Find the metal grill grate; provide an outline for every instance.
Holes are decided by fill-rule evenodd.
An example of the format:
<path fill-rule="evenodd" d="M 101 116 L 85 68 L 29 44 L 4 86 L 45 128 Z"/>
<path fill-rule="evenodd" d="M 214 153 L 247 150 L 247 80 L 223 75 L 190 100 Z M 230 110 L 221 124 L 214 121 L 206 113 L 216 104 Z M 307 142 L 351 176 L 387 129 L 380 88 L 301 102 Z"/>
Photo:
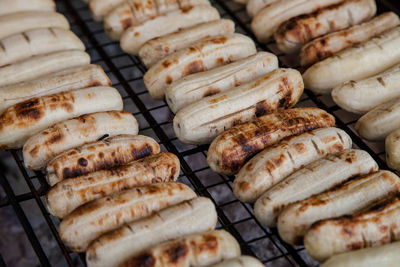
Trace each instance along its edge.
<path fill-rule="evenodd" d="M 197 146 L 185 145 L 178 141 L 174 134 L 172 124 L 173 115 L 164 101 L 154 101 L 147 92 L 142 79 L 146 69 L 137 58 L 124 53 L 116 42 L 111 41 L 104 33 L 102 24 L 94 22 L 87 6 L 82 0 L 57 0 L 58 11 L 66 15 L 71 24 L 72 30 L 84 41 L 93 63 L 101 65 L 110 77 L 114 86 L 118 89 L 123 97 L 125 110 L 133 113 L 140 123 L 140 133 L 155 138 L 161 145 L 163 150 L 175 153 L 181 161 L 181 175 L 179 180 L 189 185 L 200 195 L 212 198 L 216 205 L 219 217 L 218 227 L 226 229 L 233 234 L 240 244 L 244 254 L 256 256 L 268 266 L 317 266 L 316 262 L 309 257 L 302 247 L 293 247 L 282 242 L 275 229 L 269 229 L 262 226 L 255 220 L 251 206 L 239 202 L 232 193 L 232 177 L 216 174 L 208 168 L 206 161 L 207 146 Z M 71 254 L 60 240 L 57 231 L 58 221 L 49 215 L 44 205 L 43 197 L 48 189 L 43 173 L 30 171 L 24 168 L 20 151 L 0 152 L 0 215 L 10 214 L 10 219 L 15 218 L 16 227 L 23 229 L 22 238 L 30 243 L 29 249 L 34 258 L 32 262 L 46 266 L 85 266 L 84 255 Z M 296 106 L 315 106 L 325 109 L 336 117 L 338 126 L 350 134 L 356 147 L 366 150 L 375 158 L 381 168 L 386 168 L 383 143 L 366 143 L 358 137 L 354 129 L 358 116 L 345 112 L 335 105 L 329 96 L 319 96 L 307 91 Z M 231 19 L 236 23 L 237 31 L 255 38 L 249 27 L 250 19 L 247 15 L 244 6 L 235 3 L 231 0 L 212 0 L 213 5 L 219 10 L 222 17 Z M 281 67 L 298 67 L 295 59 L 280 54 L 274 43 L 265 44 L 256 43 L 259 49 L 273 52 L 279 56 Z M 380 12 L 391 10 L 400 15 L 400 4 L 396 1 L 377 0 Z M 5 266 L 5 262 L 10 262 L 10 255 L 2 250 L 8 246 L 7 241 L 0 237 L 0 266 Z M 44 234 L 39 232 L 37 225 L 45 225 Z M 0 219 L 0 229 L 6 224 Z M 60 255 L 56 259 L 53 255 Z"/>

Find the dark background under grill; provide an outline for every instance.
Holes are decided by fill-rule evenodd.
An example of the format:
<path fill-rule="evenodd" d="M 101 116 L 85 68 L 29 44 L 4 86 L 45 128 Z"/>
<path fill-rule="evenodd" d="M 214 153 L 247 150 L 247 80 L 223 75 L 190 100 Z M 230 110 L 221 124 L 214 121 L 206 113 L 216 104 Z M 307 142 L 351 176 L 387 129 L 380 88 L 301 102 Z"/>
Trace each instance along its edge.
<path fill-rule="evenodd" d="M 207 146 L 197 146 L 185 145 L 176 139 L 172 125 L 173 116 L 165 102 L 153 100 L 147 92 L 142 79 L 146 69 L 136 57 L 128 55 L 121 50 L 118 43 L 111 41 L 104 32 L 102 24 L 94 21 L 86 4 L 80 0 L 57 0 L 57 9 L 67 17 L 71 24 L 71 29 L 83 40 L 94 64 L 100 64 L 110 77 L 114 86 L 120 91 L 124 100 L 125 110 L 133 113 L 140 123 L 140 133 L 154 138 L 161 143 L 163 150 L 175 153 L 181 161 L 181 175 L 179 180 L 189 185 L 200 195 L 212 198 L 216 205 L 219 217 L 218 227 L 228 230 L 240 243 L 243 254 L 256 256 L 268 266 L 317 266 L 318 264 L 310 258 L 302 247 L 293 247 L 282 242 L 275 229 L 269 229 L 262 226 L 255 219 L 250 205 L 240 203 L 232 193 L 232 177 L 216 174 L 208 168 L 206 161 Z M 20 151 L 0 152 L 0 266 L 85 266 L 84 256 L 69 252 L 60 240 L 57 231 L 59 221 L 48 214 L 44 205 L 43 196 L 49 188 L 42 172 L 33 172 L 24 168 Z M 346 112 L 337 107 L 329 96 L 317 96 L 306 90 L 297 106 L 316 106 L 324 109 L 336 116 L 337 126 L 345 130 L 353 138 L 354 146 L 368 151 L 375 159 L 382 169 L 387 169 L 383 143 L 369 143 L 360 139 L 353 128 L 359 116 Z M 235 3 L 231 0 L 212 0 L 213 5 L 220 11 L 221 17 L 232 19 L 236 24 L 237 32 L 246 34 L 256 40 L 249 27 L 250 19 L 247 15 L 244 6 Z M 264 45 L 256 42 L 259 49 L 273 52 L 278 55 L 281 67 L 297 67 L 298 65 L 294 58 L 281 55 L 273 43 Z M 390 10 L 400 14 L 400 4 L 395 0 L 377 0 L 379 13 Z"/>

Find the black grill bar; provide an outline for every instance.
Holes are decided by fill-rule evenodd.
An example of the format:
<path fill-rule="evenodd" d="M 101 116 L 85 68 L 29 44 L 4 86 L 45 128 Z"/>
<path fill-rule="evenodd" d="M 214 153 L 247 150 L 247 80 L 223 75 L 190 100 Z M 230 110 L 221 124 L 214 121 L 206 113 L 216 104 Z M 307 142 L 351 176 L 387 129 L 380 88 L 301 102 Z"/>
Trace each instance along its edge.
<path fill-rule="evenodd" d="M 22 208 L 16 198 L 14 192 L 5 176 L 4 177 L 3 172 L 0 172 L 0 182 L 4 190 L 6 191 L 8 199 L 18 218 L 21 223 L 23 228 L 26 233 L 31 244 L 42 266 L 51 266 L 45 253 L 38 239 L 35 234 L 31 225 Z"/>
<path fill-rule="evenodd" d="M 126 104 L 124 108 L 133 113 L 140 123 L 141 134 L 148 135 L 158 140 L 163 149 L 171 152 L 177 155 L 181 163 L 181 175 L 179 180 L 191 186 L 199 195 L 211 198 L 216 206 L 219 220 L 218 227 L 229 231 L 238 241 L 244 254 L 256 256 L 268 266 L 317 266 L 317 263 L 309 258 L 302 247 L 294 247 L 283 242 L 280 238 L 276 229 L 269 229 L 262 226 L 255 218 L 251 206 L 240 202 L 233 196 L 232 189 L 233 176 L 220 175 L 212 172 L 205 162 L 208 145 L 194 146 L 185 145 L 179 142 L 172 131 L 172 123 L 173 115 L 164 101 L 153 101 L 149 95 L 143 84 L 143 75 L 147 70 L 137 57 L 128 55 L 121 51 L 118 44 L 105 37 L 103 26 L 93 21 L 88 8 L 81 0 L 56 0 L 57 5 L 61 13 L 65 14 L 71 23 L 71 28 L 85 43 L 94 64 L 100 64 L 111 77 L 113 84 L 121 93 Z M 31 172 L 24 168 L 22 157 L 20 151 L 10 151 L 9 155 L 14 161 L 29 191 L 18 195 L 9 182 L 16 177 L 7 177 L 6 171 L 2 169 L 0 163 L 0 197 L 3 190 L 6 197 L 0 199 L 0 209 L 10 207 L 18 219 L 39 261 L 42 266 L 51 266 L 50 256 L 53 251 L 46 251 L 41 243 L 21 205 L 24 201 L 33 201 L 37 208 L 37 215 L 42 217 L 49 228 L 50 233 L 68 266 L 86 266 L 84 254 L 77 255 L 66 248 L 59 237 L 56 226 L 58 222 L 50 216 L 46 209 L 42 199 L 49 187 L 42 172 Z M 325 97 L 306 90 L 297 106 L 315 106 L 323 109 L 335 116 L 337 126 L 345 130 L 351 137 L 355 146 L 368 152 L 372 155 L 382 169 L 387 168 L 384 158 L 384 152 L 381 144 L 375 145 L 364 141 L 354 132 L 353 125 L 357 120 L 357 116 L 349 120 L 349 115 Z M 253 39 L 260 50 L 273 51 L 279 57 L 281 67 L 298 67 L 297 62 L 278 52 L 274 43 L 263 44 L 257 41 L 250 28 L 250 19 L 245 13 L 245 7 L 234 3 L 233 0 L 211 0 L 213 5 L 220 11 L 222 17 L 230 19 L 235 22 L 237 30 L 249 36 Z M 400 14 L 400 4 L 393 0 L 377 0 L 379 12 L 391 10 Z M 0 266 L 6 266 L 6 255 L 0 253 Z"/>

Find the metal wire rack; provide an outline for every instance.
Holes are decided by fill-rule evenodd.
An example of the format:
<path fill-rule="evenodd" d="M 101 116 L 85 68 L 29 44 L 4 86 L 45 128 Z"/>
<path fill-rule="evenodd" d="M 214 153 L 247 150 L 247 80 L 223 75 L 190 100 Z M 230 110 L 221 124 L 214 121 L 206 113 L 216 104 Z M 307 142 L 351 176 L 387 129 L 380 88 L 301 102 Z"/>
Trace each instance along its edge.
<path fill-rule="evenodd" d="M 161 145 L 163 150 L 175 153 L 181 161 L 181 175 L 179 180 L 189 185 L 200 195 L 210 197 L 216 205 L 219 218 L 218 227 L 228 230 L 240 243 L 243 254 L 256 256 L 267 266 L 317 266 L 318 264 L 310 258 L 302 247 L 293 247 L 283 242 L 275 229 L 264 228 L 255 218 L 251 206 L 240 202 L 235 198 L 232 192 L 233 177 L 216 174 L 208 168 L 206 161 L 207 146 L 194 146 L 182 144 L 174 135 L 172 124 L 173 115 L 164 101 L 154 101 L 147 92 L 142 79 L 146 69 L 137 58 L 124 53 L 120 48 L 118 43 L 112 41 L 105 35 L 102 24 L 93 21 L 87 5 L 81 0 L 57 0 L 58 11 L 64 14 L 70 22 L 72 30 L 83 40 L 93 63 L 101 65 L 110 77 L 114 85 L 124 98 L 125 110 L 132 112 L 140 123 L 140 133 L 155 138 Z M 19 151 L 0 152 L 0 215 L 9 214 L 15 221 L 16 227 L 21 229 L 23 240 L 30 244 L 27 254 L 31 255 L 33 265 L 52 266 L 85 266 L 84 255 L 72 253 L 64 246 L 58 235 L 57 228 L 59 221 L 49 215 L 44 205 L 43 197 L 49 187 L 43 173 L 30 171 L 24 167 L 20 150 Z M 338 108 L 329 96 L 320 96 L 306 91 L 297 106 L 316 106 L 326 110 L 336 117 L 338 127 L 342 128 L 352 137 L 355 146 L 369 152 L 384 170 L 386 167 L 383 143 L 371 143 L 363 141 L 354 130 L 354 125 L 359 117 Z M 235 3 L 231 0 L 212 0 L 212 4 L 219 10 L 222 17 L 232 19 L 236 25 L 236 31 L 248 35 L 256 40 L 249 27 L 250 21 L 244 6 Z M 274 43 L 262 44 L 256 42 L 259 49 L 273 52 L 279 56 L 281 67 L 298 67 L 297 59 L 280 54 Z M 3 251 L 4 247 L 11 246 L 0 233 L 0 266 L 14 266 L 11 256 Z M 400 14 L 400 4 L 395 0 L 377 0 L 379 13 L 390 10 Z M 45 225 L 44 230 L 38 230 L 37 225 Z M 3 223 L 0 216 L 0 230 Z"/>

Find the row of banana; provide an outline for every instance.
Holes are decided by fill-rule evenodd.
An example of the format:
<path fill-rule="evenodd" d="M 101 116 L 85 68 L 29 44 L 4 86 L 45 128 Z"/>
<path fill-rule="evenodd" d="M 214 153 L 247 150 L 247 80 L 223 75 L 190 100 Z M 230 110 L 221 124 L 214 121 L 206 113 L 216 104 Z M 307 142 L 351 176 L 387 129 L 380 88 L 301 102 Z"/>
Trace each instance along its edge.
<path fill-rule="evenodd" d="M 100 66 L 90 64 L 90 57 L 84 52 L 85 46 L 69 29 L 69 24 L 62 14 L 54 12 L 55 6 L 53 1 L 43 0 L 0 0 L 0 142 L 0 147 L 4 149 L 22 149 L 25 167 L 35 170 L 46 170 L 46 178 L 51 187 L 45 198 L 49 212 L 62 220 L 59 229 L 61 240 L 73 251 L 80 252 L 87 251 L 87 265 L 92 266 L 139 266 L 151 262 L 163 265 L 166 260 L 172 266 L 178 265 L 243 266 L 263 266 L 257 259 L 241 255 L 239 244 L 230 234 L 222 230 L 214 230 L 217 222 L 217 213 L 211 200 L 199 197 L 187 186 L 176 181 L 180 171 L 179 159 L 173 154 L 160 151 L 160 146 L 154 139 L 138 134 L 139 126 L 133 115 L 123 111 L 123 101 L 118 91 L 111 87 L 111 82 Z"/>
<path fill-rule="evenodd" d="M 137 26 L 133 26 L 122 35 L 136 33 L 139 39 L 142 34 L 139 29 L 148 29 L 152 39 L 143 45 L 140 41 L 128 48 L 126 38 L 121 39 L 121 45 L 125 51 L 139 56 L 149 69 L 144 78 L 150 94 L 155 98 L 165 98 L 175 116 L 174 129 L 177 136 L 183 143 L 198 144 L 211 143 L 206 160 L 215 172 L 238 175 L 234 181 L 234 193 L 241 201 L 253 203 L 256 217 L 263 225 L 276 228 L 286 242 L 296 245 L 303 244 L 310 255 L 321 262 L 328 259 L 325 266 L 343 266 L 356 259 L 361 261 L 367 252 L 359 249 L 393 242 L 400 239 L 398 213 L 400 178 L 388 171 L 379 171 L 376 163 L 366 151 L 352 149 L 352 139 L 342 130 L 334 128 L 335 120 L 331 115 L 317 108 L 293 108 L 303 93 L 303 79 L 295 69 L 278 69 L 278 60 L 274 55 L 263 52 L 257 53 L 252 42 L 233 32 L 233 23 L 226 20 L 217 20 L 183 28 L 173 33 L 163 31 L 160 22 L 168 23 L 168 13 L 162 13 L 159 9 L 164 3 L 152 2 L 153 17 Z M 302 49 L 302 65 L 315 64 L 303 75 L 305 85 L 318 93 L 348 80 L 347 76 L 357 71 L 363 75 L 375 75 L 367 72 L 373 68 L 383 71 L 396 63 L 396 52 L 388 53 L 397 40 L 399 18 L 391 12 L 372 18 L 376 12 L 376 1 L 299 1 L 280 0 L 274 1 L 250 1 L 247 8 L 259 13 L 253 18 L 252 27 L 260 41 L 267 41 L 274 34 L 280 49 L 287 53 L 294 53 Z M 397 244 L 393 244 L 369 250 L 373 256 L 368 259 L 377 262 L 386 257 L 389 264 L 394 264 L 398 258 L 392 251 Z M 374 63 L 355 67 L 356 58 L 361 60 L 365 56 Z M 221 24 L 232 25 L 229 31 L 221 32 L 212 29 Z M 133 14 L 140 1 L 127 1 Z M 366 48 L 374 45 L 384 52 L 365 52 Z M 319 65 L 326 67 L 327 71 L 312 71 Z M 371 55 L 382 58 L 381 62 L 367 57 Z M 336 60 L 341 67 L 337 68 L 330 60 Z M 361 49 L 354 44 L 363 43 Z M 380 127 L 370 127 L 378 132 Z M 358 250 L 349 254 L 342 253 Z"/>
<path fill-rule="evenodd" d="M 252 121 L 232 127 L 218 136 L 211 144 L 207 156 L 207 162 L 215 172 L 226 174 L 236 174 L 233 185 L 233 191 L 240 201 L 254 204 L 254 214 L 263 225 L 277 228 L 282 240 L 293 245 L 304 245 L 309 255 L 320 262 L 328 260 L 325 266 L 353 266 L 348 264 L 354 261 L 351 253 L 344 257 L 343 253 L 390 243 L 400 240 L 400 178 L 392 172 L 380 170 L 372 157 L 365 150 L 351 149 L 353 140 L 342 130 L 334 127 L 335 119 L 325 111 L 314 108 L 293 108 L 262 116 Z M 383 253 L 368 258 L 374 262 L 387 261 L 391 267 L 400 259 L 390 249 L 376 248 Z M 356 255 L 365 255 L 363 251 L 355 251 Z M 367 266 L 364 260 L 361 266 Z"/>
<path fill-rule="evenodd" d="M 400 148 L 399 135 L 400 122 L 396 121 L 396 117 L 400 94 L 398 82 L 400 78 L 400 53 L 398 48 L 400 44 L 400 21 L 397 15 L 391 12 L 387 12 L 376 16 L 376 4 L 374 0 L 324 1 L 314 0 L 310 1 L 274 0 L 269 1 L 251 0 L 247 4 L 247 12 L 253 17 L 252 28 L 260 41 L 267 41 L 273 35 L 280 50 L 285 53 L 292 54 L 299 53 L 299 61 L 302 66 L 310 66 L 303 75 L 305 86 L 318 94 L 331 94 L 333 101 L 346 111 L 358 114 L 366 114 L 361 117 L 356 125 L 356 130 L 361 137 L 369 141 L 385 141 L 387 160 L 389 167 L 400 170 L 400 158 L 397 154 Z M 261 27 L 266 20 L 270 22 L 273 17 L 276 25 L 269 23 L 267 27 Z"/>

